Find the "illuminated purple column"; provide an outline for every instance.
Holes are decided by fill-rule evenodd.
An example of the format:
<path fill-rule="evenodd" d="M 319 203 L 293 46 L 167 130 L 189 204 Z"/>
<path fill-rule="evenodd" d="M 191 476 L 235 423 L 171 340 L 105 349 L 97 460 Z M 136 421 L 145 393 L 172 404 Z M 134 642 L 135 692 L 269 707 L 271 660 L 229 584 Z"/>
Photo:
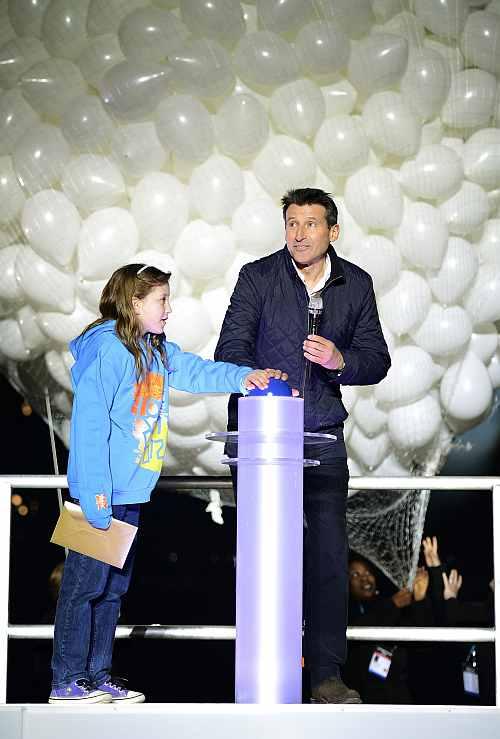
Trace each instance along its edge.
<path fill-rule="evenodd" d="M 289 397 L 242 397 L 238 403 L 238 426 L 237 558 L 236 630 L 236 703 L 302 703 L 302 562 L 303 540 L 303 399 Z"/>

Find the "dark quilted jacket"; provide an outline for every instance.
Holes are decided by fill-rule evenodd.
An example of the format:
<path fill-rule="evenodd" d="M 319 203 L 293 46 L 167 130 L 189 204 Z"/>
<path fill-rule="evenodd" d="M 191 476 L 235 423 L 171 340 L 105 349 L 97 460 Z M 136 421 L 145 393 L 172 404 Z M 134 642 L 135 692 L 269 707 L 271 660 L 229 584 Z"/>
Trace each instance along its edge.
<path fill-rule="evenodd" d="M 302 389 L 305 366 L 302 344 L 308 333 L 308 296 L 305 286 L 297 274 L 286 246 L 282 250 L 244 266 L 241 270 L 222 327 L 214 358 L 219 361 L 226 361 L 258 368 L 270 367 L 287 371 L 292 387 Z M 345 361 L 345 368 L 341 374 L 312 364 L 310 379 L 305 389 L 305 430 L 336 433 L 340 442 L 333 456 L 344 454 L 342 427 L 347 414 L 341 399 L 340 383 L 348 385 L 369 385 L 377 383 L 386 375 L 390 365 L 390 358 L 380 325 L 371 278 L 365 271 L 352 263 L 338 257 L 331 245 L 329 251 L 332 267 L 331 277 L 322 292 L 323 310 L 319 334 L 333 341 L 342 353 Z M 229 404 L 228 429 L 237 429 L 237 395 L 232 395 Z"/>

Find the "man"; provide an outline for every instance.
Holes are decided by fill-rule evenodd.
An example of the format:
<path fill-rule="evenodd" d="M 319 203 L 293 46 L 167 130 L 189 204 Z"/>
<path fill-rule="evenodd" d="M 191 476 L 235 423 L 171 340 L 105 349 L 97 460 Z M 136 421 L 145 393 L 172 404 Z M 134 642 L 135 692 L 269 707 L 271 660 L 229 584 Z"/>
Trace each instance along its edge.
<path fill-rule="evenodd" d="M 346 687 L 340 678 L 340 668 L 346 658 L 346 626 L 348 593 L 346 515 L 348 472 L 342 425 L 348 415 L 341 401 L 340 384 L 370 385 L 378 382 L 388 373 L 390 359 L 380 326 L 371 277 L 357 266 L 338 257 L 332 245 L 338 238 L 337 209 L 331 197 L 321 189 L 304 188 L 289 191 L 282 200 L 286 237 L 285 249 L 243 266 L 223 323 L 214 358 L 254 367 L 281 367 L 288 373 L 291 386 L 302 389 L 306 431 L 330 433 L 337 436 L 337 443 L 314 447 L 314 456 L 322 464 L 304 470 L 304 509 L 306 526 L 304 579 L 305 663 L 311 672 L 312 701 L 324 703 L 360 703 L 359 693 Z M 308 332 L 308 309 L 310 298 L 322 297 L 323 311 L 317 336 Z M 228 403 L 228 430 L 237 429 L 237 395 L 232 395 Z"/>

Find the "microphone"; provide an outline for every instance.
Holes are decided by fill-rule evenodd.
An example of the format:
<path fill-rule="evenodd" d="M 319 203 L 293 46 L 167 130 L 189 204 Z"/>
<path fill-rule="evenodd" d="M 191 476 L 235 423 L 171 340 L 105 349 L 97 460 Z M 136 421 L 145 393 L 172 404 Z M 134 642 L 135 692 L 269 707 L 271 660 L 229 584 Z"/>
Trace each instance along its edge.
<path fill-rule="evenodd" d="M 311 295 L 309 300 L 308 309 L 308 334 L 318 335 L 322 315 L 323 309 L 323 300 L 321 295 Z"/>

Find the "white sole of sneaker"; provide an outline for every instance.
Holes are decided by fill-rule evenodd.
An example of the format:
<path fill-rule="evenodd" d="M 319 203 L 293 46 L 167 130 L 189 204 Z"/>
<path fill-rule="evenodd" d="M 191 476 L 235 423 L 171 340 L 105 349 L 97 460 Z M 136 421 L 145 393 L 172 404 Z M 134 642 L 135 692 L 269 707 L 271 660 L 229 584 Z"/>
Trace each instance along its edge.
<path fill-rule="evenodd" d="M 107 704 L 111 703 L 111 697 L 107 695 L 103 694 L 103 695 L 81 698 L 49 698 L 47 703 L 54 705 L 69 705 L 84 704 L 94 704 L 103 703 Z"/>
<path fill-rule="evenodd" d="M 113 705 L 128 704 L 135 703 L 141 703 L 145 702 L 145 696 L 142 694 L 128 698 L 116 699 L 112 699 Z"/>

